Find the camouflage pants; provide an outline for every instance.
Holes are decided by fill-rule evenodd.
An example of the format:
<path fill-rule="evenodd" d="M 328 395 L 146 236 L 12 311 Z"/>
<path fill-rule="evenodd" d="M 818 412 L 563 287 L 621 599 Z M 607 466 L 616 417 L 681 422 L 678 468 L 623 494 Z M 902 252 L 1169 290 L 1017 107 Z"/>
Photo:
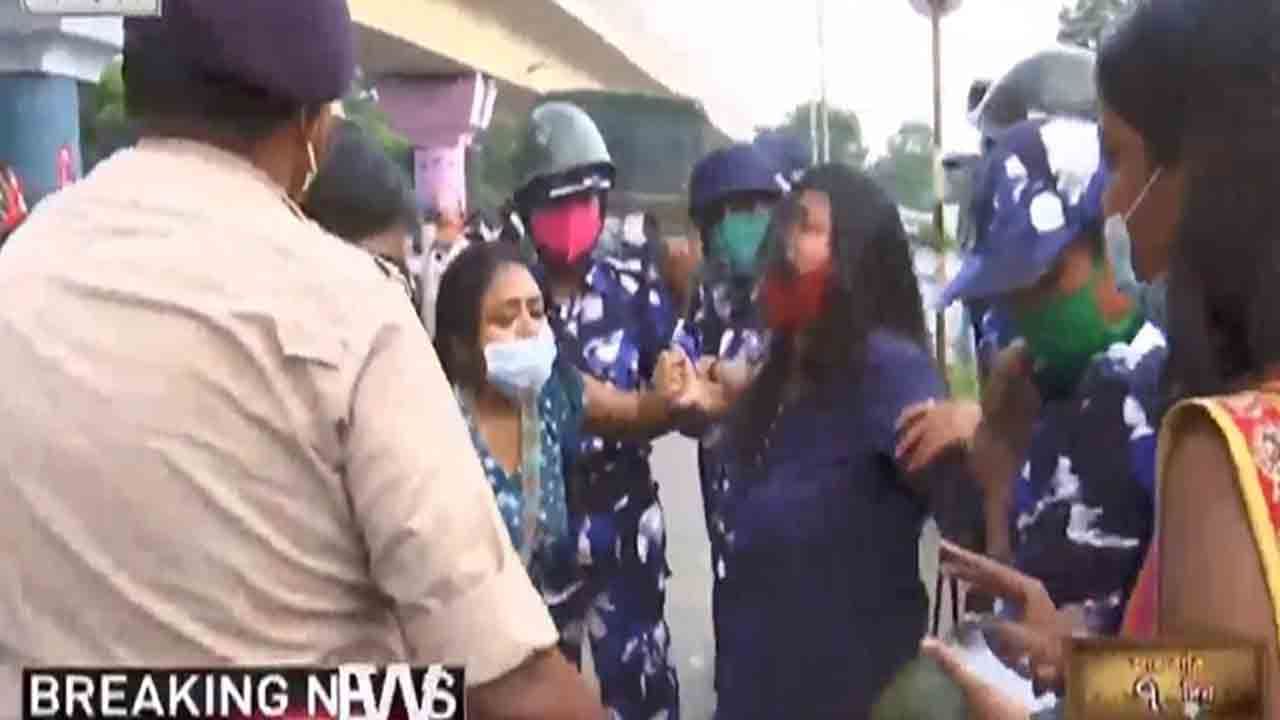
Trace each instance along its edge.
<path fill-rule="evenodd" d="M 551 611 L 562 634 L 562 649 L 571 660 L 580 666 L 583 639 L 589 639 L 603 702 L 612 717 L 627 720 L 679 719 L 679 690 L 676 669 L 669 660 L 670 634 L 665 618 L 665 591 L 669 571 L 666 561 L 666 541 L 662 509 L 655 496 L 636 503 L 624 502 L 613 512 L 570 516 L 570 532 L 577 538 L 580 579 L 575 588 L 551 605 Z"/>

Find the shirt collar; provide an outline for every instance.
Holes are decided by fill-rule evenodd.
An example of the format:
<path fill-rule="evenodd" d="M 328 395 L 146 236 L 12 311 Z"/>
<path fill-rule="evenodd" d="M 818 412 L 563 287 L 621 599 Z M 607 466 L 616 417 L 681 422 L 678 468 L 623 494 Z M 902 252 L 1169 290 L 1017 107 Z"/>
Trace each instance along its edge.
<path fill-rule="evenodd" d="M 296 209 L 297 205 L 288 196 L 283 187 L 276 182 L 263 170 L 244 157 L 210 144 L 192 140 L 172 138 L 143 138 L 137 143 L 136 152 L 158 158 L 170 159 L 185 164 L 186 173 L 199 173 L 202 181 L 242 186 L 253 186 L 264 193 L 283 200 L 292 208 Z"/>

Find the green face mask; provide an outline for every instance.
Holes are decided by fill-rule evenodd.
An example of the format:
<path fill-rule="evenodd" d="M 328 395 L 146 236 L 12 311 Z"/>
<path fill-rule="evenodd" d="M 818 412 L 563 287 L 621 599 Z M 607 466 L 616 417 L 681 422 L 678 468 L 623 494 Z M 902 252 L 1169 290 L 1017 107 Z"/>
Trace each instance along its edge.
<path fill-rule="evenodd" d="M 1016 317 L 1017 328 L 1027 344 L 1035 364 L 1036 383 L 1048 399 L 1070 396 L 1095 356 L 1117 342 L 1129 342 L 1137 331 L 1141 318 L 1135 311 L 1118 323 L 1108 323 L 1103 317 L 1096 298 L 1096 287 L 1103 270 L 1101 265 L 1096 267 L 1087 284 L 1073 293 L 1053 298 L 1033 311 L 1018 313 Z"/>
<path fill-rule="evenodd" d="M 764 238 L 769 221 L 769 214 L 757 212 L 729 212 L 716 227 L 713 233 L 711 249 L 715 256 L 724 260 L 735 275 L 749 275 L 754 273 L 757 255 Z"/>

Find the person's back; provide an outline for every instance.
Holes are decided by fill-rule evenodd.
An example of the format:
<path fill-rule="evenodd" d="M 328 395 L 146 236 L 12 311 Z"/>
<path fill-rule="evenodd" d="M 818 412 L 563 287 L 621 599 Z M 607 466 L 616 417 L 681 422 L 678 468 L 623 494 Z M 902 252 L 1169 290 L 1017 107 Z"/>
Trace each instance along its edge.
<path fill-rule="evenodd" d="M 250 658 L 266 661 L 320 661 L 346 648 L 367 660 L 401 656 L 399 633 L 388 607 L 372 612 L 370 571 L 344 478 L 347 423 L 364 359 L 382 333 L 404 333 L 414 320 L 400 293 L 350 247 L 304 223 L 235 156 L 192 143 L 145 144 L 110 158 L 87 179 L 50 200 L 11 241 L 0 269 L 0 366 L 25 389 L 1 396 L 0 485 L 11 500 L 0 535 L 6 547 L 22 547 L 23 564 L 5 564 L 9 580 L 0 585 L 0 636 L 22 632 L 2 644 L 32 662 L 208 662 Z M 466 433 L 452 415 L 442 417 L 434 432 L 466 442 Z"/>
<path fill-rule="evenodd" d="M 344 0 L 262 6 L 247 0 L 168 0 L 161 20 L 125 20 L 125 68 L 128 110 L 142 119 L 143 140 L 101 164 L 86 180 L 44 202 L 7 244 L 0 266 L 0 368 L 18 381 L 0 398 L 0 486 L 8 500 L 0 540 L 12 553 L 0 574 L 0 667 L 40 665 L 329 664 L 349 661 L 465 664 L 471 711 L 487 717 L 595 717 L 601 710 L 554 649 L 555 629 L 512 547 L 437 360 L 402 288 L 354 249 L 305 220 L 295 202 L 305 197 L 327 147 L 328 103 L 344 93 L 352 76 L 351 20 Z M 289 34 L 306 22 L 305 39 Z"/>

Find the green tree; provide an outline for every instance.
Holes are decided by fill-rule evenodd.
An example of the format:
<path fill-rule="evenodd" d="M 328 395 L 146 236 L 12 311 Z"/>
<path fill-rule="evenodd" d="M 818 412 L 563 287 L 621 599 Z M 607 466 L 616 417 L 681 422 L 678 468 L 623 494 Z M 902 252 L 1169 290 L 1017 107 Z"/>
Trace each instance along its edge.
<path fill-rule="evenodd" d="M 936 200 L 933 185 L 933 132 L 929 125 L 917 122 L 907 122 L 888 141 L 886 155 L 875 162 L 871 169 L 871 175 L 895 200 L 899 205 L 919 211 L 932 211 Z"/>
<path fill-rule="evenodd" d="M 521 178 L 518 174 L 517 160 L 524 135 L 524 123 L 512 117 L 495 115 L 489 127 L 477 136 L 468 157 L 467 171 L 470 193 L 474 194 L 467 204 L 477 208 L 499 208 L 513 195 Z"/>
<path fill-rule="evenodd" d="M 864 143 L 860 122 L 855 113 L 844 109 L 829 107 L 828 112 L 829 133 L 831 144 L 831 157 L 832 161 L 845 163 L 860 168 L 864 166 L 868 153 Z M 812 155 L 811 107 L 815 103 L 810 102 L 801 104 L 788 113 L 782 125 L 775 128 L 757 128 L 757 133 L 772 130 L 781 131 L 802 139 Z"/>
<path fill-rule="evenodd" d="M 1135 0 L 1071 0 L 1071 4 L 1064 6 L 1059 15 L 1060 29 L 1058 36 L 1059 41 L 1095 51 L 1111 25 L 1133 6 Z"/>
<path fill-rule="evenodd" d="M 342 101 L 343 110 L 348 120 L 360 127 L 378 142 L 389 157 L 412 177 L 413 160 L 411 143 L 390 126 L 387 116 L 378 106 L 377 95 L 370 80 L 361 72 L 357 77 L 352 90 Z"/>
<path fill-rule="evenodd" d="M 104 68 L 97 83 L 80 85 L 81 156 L 85 172 L 114 150 L 133 143 L 135 134 L 126 112 L 122 62 L 118 58 Z"/>

